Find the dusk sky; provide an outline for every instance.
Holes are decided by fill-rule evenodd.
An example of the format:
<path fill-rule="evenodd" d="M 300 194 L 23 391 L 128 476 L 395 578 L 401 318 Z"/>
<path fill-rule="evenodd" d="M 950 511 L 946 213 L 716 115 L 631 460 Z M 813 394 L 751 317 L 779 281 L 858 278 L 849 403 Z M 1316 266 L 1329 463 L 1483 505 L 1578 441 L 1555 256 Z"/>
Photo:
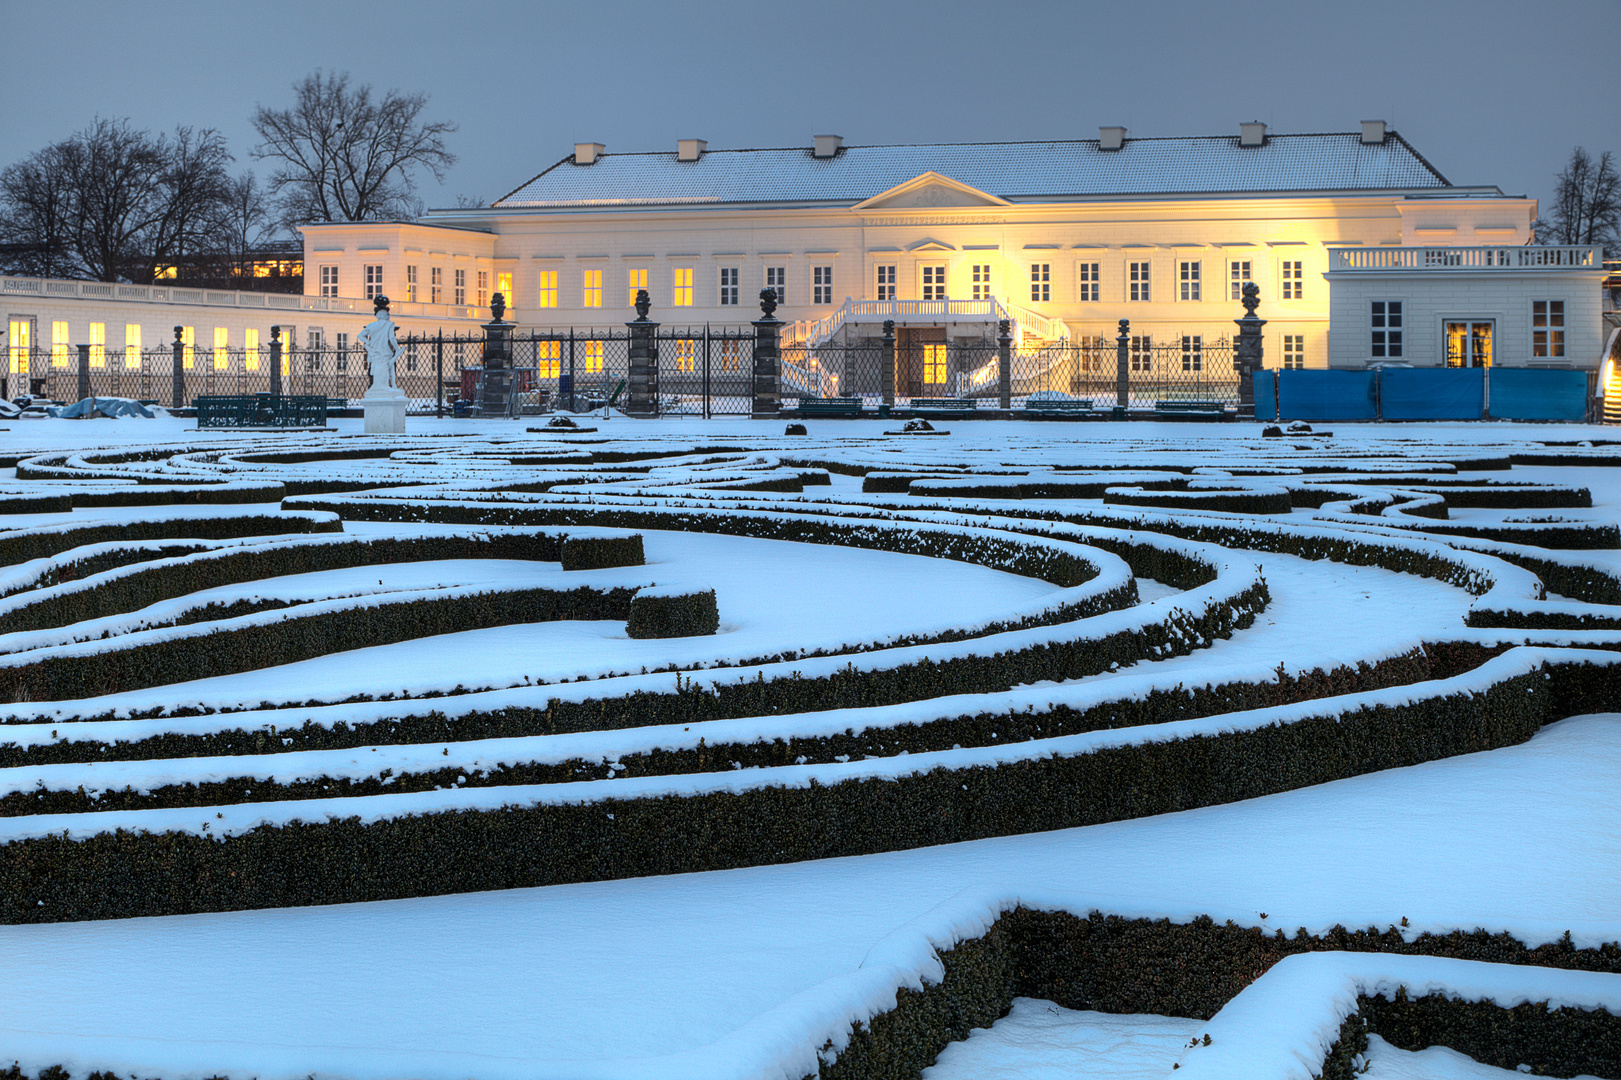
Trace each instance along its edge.
<path fill-rule="evenodd" d="M 1235 134 L 1240 120 L 1263 119 L 1277 132 L 1352 131 L 1361 119 L 1387 119 L 1454 184 L 1490 184 L 1545 200 L 1572 146 L 1621 151 L 1621 86 L 1614 59 L 1621 0 L 1362 0 L 1352 3 L 833 2 L 538 3 L 502 2 L 365 4 L 279 0 L 270 4 L 79 2 L 44 4 L 5 0 L 8 58 L 0 68 L 1 167 L 102 117 L 126 117 L 141 128 L 216 127 L 225 135 L 241 169 L 251 167 L 253 107 L 290 105 L 292 83 L 317 68 L 349 72 L 355 81 L 431 95 L 425 116 L 461 125 L 448 144 L 461 160 L 440 186 L 427 176 L 419 192 L 430 207 L 453 204 L 457 196 L 495 199 L 587 141 L 605 142 L 609 151 L 673 150 L 678 137 L 705 138 L 713 149 L 809 144 L 813 133 L 841 133 L 848 144 L 1096 138 L 1099 124 L 1126 124 L 1132 136 Z"/>

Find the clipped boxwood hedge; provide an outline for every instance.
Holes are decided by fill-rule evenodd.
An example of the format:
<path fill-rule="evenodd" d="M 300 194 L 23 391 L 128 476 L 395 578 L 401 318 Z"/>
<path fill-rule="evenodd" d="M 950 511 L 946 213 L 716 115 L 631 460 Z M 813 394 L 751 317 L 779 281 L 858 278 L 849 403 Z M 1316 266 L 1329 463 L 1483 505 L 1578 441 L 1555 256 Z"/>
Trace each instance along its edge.
<path fill-rule="evenodd" d="M 716 634 L 720 625 L 715 590 L 711 588 L 677 587 L 654 587 L 641 589 L 632 600 L 627 625 L 627 636 L 637 639 L 669 638 Z"/>
<path fill-rule="evenodd" d="M 561 545 L 560 560 L 564 570 L 590 570 L 626 566 L 640 566 L 645 564 L 643 537 L 639 534 L 620 537 L 604 536 L 567 537 Z"/>
<path fill-rule="evenodd" d="M 0 533 L 0 565 L 13 565 L 35 559 L 51 557 L 85 545 L 119 541 L 186 539 L 227 539 L 247 537 L 342 531 L 342 520 L 326 513 L 284 510 L 278 513 L 228 515 L 216 517 L 192 516 L 163 519 L 100 521 L 79 525 L 47 526 Z"/>

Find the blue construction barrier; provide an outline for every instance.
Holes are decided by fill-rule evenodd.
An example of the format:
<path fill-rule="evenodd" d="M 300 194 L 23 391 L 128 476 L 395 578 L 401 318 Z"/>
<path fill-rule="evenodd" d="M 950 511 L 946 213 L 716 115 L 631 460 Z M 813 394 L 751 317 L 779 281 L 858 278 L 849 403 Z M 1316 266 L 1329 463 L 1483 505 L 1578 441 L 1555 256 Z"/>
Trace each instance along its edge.
<path fill-rule="evenodd" d="M 1585 371 L 1512 368 L 1492 368 L 1489 379 L 1489 413 L 1492 418 L 1511 420 L 1585 421 L 1587 417 L 1588 377 Z"/>
<path fill-rule="evenodd" d="M 1379 388 L 1380 418 L 1387 420 L 1479 420 L 1485 413 L 1485 368 L 1389 368 L 1380 372 Z"/>
<path fill-rule="evenodd" d="M 1372 420 L 1377 418 L 1376 385 L 1377 371 L 1357 371 L 1288 369 L 1277 372 L 1277 411 L 1279 419 L 1324 421 L 1347 420 Z"/>
<path fill-rule="evenodd" d="M 1254 416 L 1256 420 L 1272 421 L 1278 418 L 1277 388 L 1276 371 L 1262 369 L 1254 372 L 1253 381 L 1254 403 Z"/>

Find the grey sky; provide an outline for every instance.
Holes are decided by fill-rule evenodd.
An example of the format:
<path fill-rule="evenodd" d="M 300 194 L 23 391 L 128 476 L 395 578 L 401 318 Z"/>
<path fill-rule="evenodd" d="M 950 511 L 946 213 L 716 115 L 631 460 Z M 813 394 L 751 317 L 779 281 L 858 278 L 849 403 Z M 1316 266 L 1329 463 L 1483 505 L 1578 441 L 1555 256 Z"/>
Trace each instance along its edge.
<path fill-rule="evenodd" d="M 1261 119 L 1283 132 L 1348 131 L 1364 118 L 1386 118 L 1454 184 L 1491 184 L 1544 199 L 1572 146 L 1621 152 L 1615 52 L 1621 0 L 1353 0 L 1349 2 L 882 2 L 570 2 L 362 3 L 281 0 L 265 3 L 0 0 L 10 43 L 0 73 L 0 167 L 105 115 L 159 130 L 181 123 L 220 128 L 243 169 L 255 139 L 247 119 L 256 104 L 288 105 L 293 82 L 317 67 L 350 72 L 356 81 L 431 95 L 427 116 L 460 124 L 449 145 L 462 159 L 441 188 L 427 177 L 421 193 L 430 205 L 450 205 L 458 194 L 494 199 L 590 139 L 617 151 L 673 149 L 678 137 L 705 138 L 712 148 L 807 145 L 813 133 L 841 133 L 849 143 L 1095 138 L 1100 124 L 1124 123 L 1136 136 L 1235 133 L 1240 120 Z"/>

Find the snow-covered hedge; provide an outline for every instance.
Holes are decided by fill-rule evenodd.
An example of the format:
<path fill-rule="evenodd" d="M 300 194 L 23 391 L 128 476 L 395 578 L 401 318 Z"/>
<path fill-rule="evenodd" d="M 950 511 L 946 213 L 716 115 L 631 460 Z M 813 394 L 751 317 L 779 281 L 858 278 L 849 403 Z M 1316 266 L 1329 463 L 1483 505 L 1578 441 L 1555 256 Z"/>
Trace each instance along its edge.
<path fill-rule="evenodd" d="M 639 639 L 664 638 L 714 634 L 720 625 L 715 590 L 711 588 L 687 585 L 651 586 L 640 590 L 631 602 L 627 626 L 628 637 Z"/>
<path fill-rule="evenodd" d="M 598 535 L 567 538 L 562 542 L 559 559 L 564 570 L 590 570 L 626 566 L 639 566 L 645 563 L 643 538 L 639 533 L 623 536 Z"/>
<path fill-rule="evenodd" d="M 76 547 L 114 541 L 137 541 L 181 538 L 205 540 L 255 536 L 342 531 L 340 516 L 324 511 L 284 510 L 278 513 L 165 516 L 68 523 L 0 532 L 0 567 L 62 554 Z"/>
<path fill-rule="evenodd" d="M 1104 491 L 1103 500 L 1106 504 L 1188 509 L 1240 514 L 1288 514 L 1292 508 L 1288 489 L 1273 485 L 1257 485 L 1240 490 L 1215 489 L 1172 491 L 1151 490 L 1139 487 L 1109 487 Z"/>

